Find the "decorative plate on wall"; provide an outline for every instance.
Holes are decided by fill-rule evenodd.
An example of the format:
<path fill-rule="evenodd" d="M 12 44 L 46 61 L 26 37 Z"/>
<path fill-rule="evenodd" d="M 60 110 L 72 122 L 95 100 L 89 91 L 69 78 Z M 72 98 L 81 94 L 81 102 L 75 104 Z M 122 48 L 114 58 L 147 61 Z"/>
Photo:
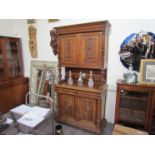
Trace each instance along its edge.
<path fill-rule="evenodd" d="M 155 59 L 155 34 L 151 32 L 140 32 L 138 33 L 133 33 L 131 34 L 122 42 L 119 53 L 120 57 L 120 59 L 123 65 L 127 68 L 129 68 L 129 64 L 132 64 L 134 70 L 139 72 L 140 64 L 141 59 Z"/>

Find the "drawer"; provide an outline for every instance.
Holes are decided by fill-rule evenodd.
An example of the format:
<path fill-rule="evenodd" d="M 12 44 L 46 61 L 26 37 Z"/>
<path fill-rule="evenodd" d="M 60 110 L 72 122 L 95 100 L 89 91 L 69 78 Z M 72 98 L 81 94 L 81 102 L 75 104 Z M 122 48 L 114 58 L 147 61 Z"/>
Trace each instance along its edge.
<path fill-rule="evenodd" d="M 56 92 L 59 93 L 68 94 L 73 95 L 77 95 L 77 91 L 75 90 L 62 88 L 56 88 Z"/>
<path fill-rule="evenodd" d="M 101 94 L 99 93 L 92 93 L 81 91 L 77 91 L 77 96 L 81 97 L 79 96 L 89 98 L 94 98 L 98 99 L 101 98 Z"/>

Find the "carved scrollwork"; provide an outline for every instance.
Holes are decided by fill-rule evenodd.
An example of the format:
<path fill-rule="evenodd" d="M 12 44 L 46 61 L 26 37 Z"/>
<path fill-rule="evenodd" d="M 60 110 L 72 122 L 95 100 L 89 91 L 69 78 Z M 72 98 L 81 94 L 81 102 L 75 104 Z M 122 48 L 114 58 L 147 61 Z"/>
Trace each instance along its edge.
<path fill-rule="evenodd" d="M 29 38 L 29 49 L 31 53 L 31 57 L 33 58 L 37 58 L 38 57 L 37 46 L 37 29 L 32 25 L 31 24 L 28 28 Z"/>
<path fill-rule="evenodd" d="M 50 45 L 52 48 L 54 55 L 57 55 L 58 53 L 58 49 L 57 40 L 57 36 L 55 28 L 54 30 L 51 30 L 50 32 L 51 40 Z"/>

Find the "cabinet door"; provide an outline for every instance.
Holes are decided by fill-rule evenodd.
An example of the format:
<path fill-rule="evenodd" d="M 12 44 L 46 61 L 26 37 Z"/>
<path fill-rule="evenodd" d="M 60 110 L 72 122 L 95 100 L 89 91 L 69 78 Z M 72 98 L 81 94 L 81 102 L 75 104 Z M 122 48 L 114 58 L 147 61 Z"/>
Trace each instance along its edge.
<path fill-rule="evenodd" d="M 67 94 L 59 93 L 58 97 L 59 105 L 59 118 L 61 121 L 70 122 L 74 120 L 75 120 L 75 97 L 73 95 Z"/>
<path fill-rule="evenodd" d="M 62 65 L 69 66 L 75 66 L 77 61 L 78 61 L 76 55 L 76 51 L 77 47 L 76 46 L 77 42 L 77 38 L 76 35 L 72 34 L 73 35 L 64 35 L 60 36 L 60 43 L 59 41 L 60 46 L 58 47 L 60 47 L 61 63 Z"/>
<path fill-rule="evenodd" d="M 97 112 L 97 101 L 98 100 L 84 97 L 78 97 L 78 102 L 76 106 L 76 120 L 82 125 L 88 128 L 90 127 L 91 128 L 96 128 Z"/>
<path fill-rule="evenodd" d="M 151 109 L 150 115 L 149 118 L 149 133 L 155 135 L 155 92 L 153 92 L 152 100 L 152 104 L 150 109 Z"/>
<path fill-rule="evenodd" d="M 3 52 L 1 51 L 3 51 L 1 43 L 1 39 L 0 42 L 0 80 L 3 80 L 4 78 L 4 73 L 5 75 L 4 70 L 5 72 L 4 67 L 4 59 Z"/>
<path fill-rule="evenodd" d="M 13 78 L 22 74 L 22 65 L 20 61 L 21 57 L 20 56 L 20 52 L 21 52 L 19 48 L 19 45 L 20 43 L 18 39 L 8 39 L 10 38 L 6 39 L 5 40 L 4 44 L 5 48 L 6 58 L 6 62 L 7 70 L 8 78 Z"/>
<path fill-rule="evenodd" d="M 100 32 L 95 32 L 93 33 L 85 33 L 81 34 L 80 43 L 80 51 L 81 55 L 80 60 L 80 64 L 82 67 L 93 68 L 101 68 L 101 54 L 102 46 L 101 42 L 102 38 L 102 33 Z"/>
<path fill-rule="evenodd" d="M 137 88 L 137 92 L 136 90 L 131 90 L 119 89 L 118 91 L 117 98 L 118 96 L 117 103 L 118 109 L 117 109 L 115 117 L 115 123 L 117 123 L 132 127 L 144 130 L 145 129 L 147 128 L 147 119 L 148 121 L 147 115 L 148 117 L 149 101 L 150 96 L 149 92 L 141 90 L 139 91 L 140 88 Z"/>

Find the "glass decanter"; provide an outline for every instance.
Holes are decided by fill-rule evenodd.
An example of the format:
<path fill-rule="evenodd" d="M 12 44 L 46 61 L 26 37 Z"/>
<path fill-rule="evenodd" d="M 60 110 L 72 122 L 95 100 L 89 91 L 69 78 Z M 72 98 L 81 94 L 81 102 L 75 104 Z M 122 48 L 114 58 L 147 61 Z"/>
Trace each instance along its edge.
<path fill-rule="evenodd" d="M 93 74 L 92 70 L 91 69 L 88 82 L 88 86 L 89 88 L 93 88 L 94 87 Z"/>
<path fill-rule="evenodd" d="M 80 71 L 78 82 L 78 86 L 82 86 L 83 84 L 82 72 Z"/>
<path fill-rule="evenodd" d="M 73 83 L 72 74 L 70 70 L 69 73 L 69 77 L 67 81 L 68 86 L 69 85 L 73 85 Z"/>

